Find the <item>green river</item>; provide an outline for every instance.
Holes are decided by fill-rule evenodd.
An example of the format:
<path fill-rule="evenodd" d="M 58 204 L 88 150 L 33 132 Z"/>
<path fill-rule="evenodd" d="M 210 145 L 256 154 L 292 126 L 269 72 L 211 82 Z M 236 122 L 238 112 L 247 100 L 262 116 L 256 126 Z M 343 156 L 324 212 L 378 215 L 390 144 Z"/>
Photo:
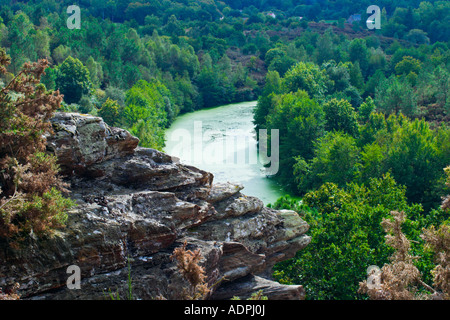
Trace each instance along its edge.
<path fill-rule="evenodd" d="M 253 123 L 253 110 L 258 102 L 252 101 L 205 109 L 181 115 L 173 123 L 170 128 L 166 130 L 166 146 L 164 150 L 167 154 L 179 158 L 181 163 L 191 165 L 212 173 L 214 177 L 214 182 L 227 182 L 239 183 L 244 186 L 243 194 L 260 198 L 265 204 L 274 203 L 278 198 L 286 193 L 274 180 L 267 177 L 259 160 L 257 149 L 256 133 Z"/>

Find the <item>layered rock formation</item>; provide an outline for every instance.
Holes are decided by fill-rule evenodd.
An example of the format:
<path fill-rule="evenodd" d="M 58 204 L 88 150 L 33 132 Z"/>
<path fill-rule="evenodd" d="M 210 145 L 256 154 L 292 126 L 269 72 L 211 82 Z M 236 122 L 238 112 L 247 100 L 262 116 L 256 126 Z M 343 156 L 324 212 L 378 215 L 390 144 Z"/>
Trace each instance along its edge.
<path fill-rule="evenodd" d="M 201 263 L 205 270 L 211 290 L 210 299 L 227 299 L 238 296 L 244 299 L 260 289 L 270 299 L 304 299 L 304 289 L 300 286 L 286 286 L 270 280 L 271 269 L 275 263 L 292 257 L 309 243 L 308 226 L 296 212 L 266 208 L 259 199 L 241 194 L 242 186 L 231 183 L 213 184 L 213 175 L 197 168 L 181 164 L 168 155 L 155 150 L 138 147 L 138 140 L 126 131 L 106 125 L 101 118 L 77 114 L 59 113 L 52 120 L 55 134 L 48 138 L 48 150 L 58 156 L 62 170 L 71 185 L 70 197 L 76 201 L 76 206 L 70 211 L 66 228 L 57 231 L 52 238 L 31 240 L 22 251 L 4 247 L 0 252 L 0 287 L 6 288 L 16 282 L 20 284 L 19 294 L 24 298 L 35 299 L 106 299 L 110 291 L 123 297 L 128 290 L 128 282 L 130 275 L 134 298 L 141 299 L 183 299 L 183 289 L 187 284 L 178 271 L 175 262 L 171 257 L 174 249 L 186 242 L 189 250 L 199 249 L 203 256 Z M 69 289 L 66 284 L 68 277 L 67 268 L 72 265 L 78 266 L 81 271 L 81 289 Z"/>

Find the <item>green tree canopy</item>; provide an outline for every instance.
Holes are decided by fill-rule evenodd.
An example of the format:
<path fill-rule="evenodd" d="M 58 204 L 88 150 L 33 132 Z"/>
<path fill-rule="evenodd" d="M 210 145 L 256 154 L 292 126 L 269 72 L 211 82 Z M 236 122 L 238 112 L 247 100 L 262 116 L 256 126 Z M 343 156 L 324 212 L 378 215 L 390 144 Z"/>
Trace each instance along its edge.
<path fill-rule="evenodd" d="M 327 182 L 335 183 L 339 186 L 344 186 L 354 180 L 356 174 L 358 169 L 360 151 L 357 146 L 355 138 L 346 134 L 339 132 L 329 132 L 323 137 L 318 139 L 315 145 L 314 157 L 311 161 L 307 162 L 300 158 L 296 158 L 297 162 L 294 166 L 294 174 L 295 178 L 298 183 L 298 189 L 302 194 L 320 187 L 323 184 Z"/>
<path fill-rule="evenodd" d="M 322 108 L 313 100 L 308 95 L 306 91 L 300 90 L 294 93 L 288 93 L 279 95 L 274 97 L 274 106 L 267 117 L 267 130 L 278 129 L 279 131 L 280 168 L 278 176 L 288 185 L 293 183 L 292 167 L 295 162 L 295 157 L 300 156 L 306 159 L 313 158 L 314 142 L 324 134 L 325 116 Z"/>
<path fill-rule="evenodd" d="M 419 60 L 409 56 L 404 56 L 402 60 L 403 61 L 401 61 L 395 65 L 395 68 L 396 74 L 401 75 L 407 75 L 412 72 L 418 74 L 421 68 L 421 63 Z"/>
<path fill-rule="evenodd" d="M 69 104 L 79 102 L 83 94 L 89 94 L 93 87 L 88 70 L 79 59 L 70 56 L 58 67 L 55 82 L 56 89 L 59 89 L 64 96 L 65 102 Z"/>
<path fill-rule="evenodd" d="M 358 128 L 357 113 L 348 101 L 344 99 L 339 100 L 334 98 L 329 101 L 323 104 L 323 109 L 325 113 L 326 125 L 325 127 L 327 131 L 343 131 L 343 132 L 353 136 L 356 136 L 358 132 Z"/>
<path fill-rule="evenodd" d="M 264 88 L 262 94 L 259 96 L 257 105 L 254 111 L 254 121 L 257 130 L 266 126 L 266 118 L 268 114 L 269 114 L 273 107 L 272 98 L 276 95 L 281 93 L 281 79 L 279 73 L 276 71 L 268 71 Z"/>
<path fill-rule="evenodd" d="M 375 103 L 378 110 L 387 114 L 391 114 L 392 113 L 397 114 L 401 112 L 408 116 L 414 116 L 417 112 L 417 104 L 416 97 L 410 83 L 407 81 L 399 79 L 393 75 L 385 80 L 376 88 L 375 97 Z"/>
<path fill-rule="evenodd" d="M 284 76 L 282 84 L 284 92 L 288 93 L 291 92 L 296 92 L 299 90 L 305 90 L 311 97 L 318 98 L 323 98 L 327 90 L 327 76 L 325 70 L 323 70 L 318 66 L 313 63 L 307 62 L 299 62 L 290 69 Z"/>
<path fill-rule="evenodd" d="M 172 103 L 172 98 L 168 89 L 158 80 L 153 80 L 149 82 L 140 79 L 126 94 L 125 106 L 123 110 L 123 114 L 120 121 L 134 134 L 141 140 L 141 146 L 162 149 L 164 146 L 164 130 L 169 123 L 168 115 L 171 113 L 176 114 L 178 113 L 177 107 Z"/>
<path fill-rule="evenodd" d="M 388 261 L 391 250 L 385 243 L 384 238 L 385 234 L 380 225 L 382 219 L 387 217 L 391 211 L 400 208 L 412 216 L 418 216 L 423 209 L 418 205 L 408 205 L 405 195 L 405 188 L 398 185 L 389 174 L 379 179 L 372 179 L 366 185 L 350 184 L 346 187 L 339 188 L 336 184 L 326 183 L 316 190 L 305 195 L 303 199 L 304 209 L 300 212 L 310 226 L 311 243 L 304 249 L 298 252 L 295 258 L 277 265 L 274 272 L 275 279 L 283 283 L 294 284 L 301 284 L 305 287 L 307 299 L 337 299 L 342 300 L 364 298 L 357 294 L 359 283 L 367 278 L 366 268 L 371 265 L 381 266 Z"/>
<path fill-rule="evenodd" d="M 101 108 L 98 112 L 98 115 L 103 118 L 103 119 L 108 125 L 113 126 L 117 125 L 120 117 L 120 112 L 122 108 L 120 106 L 117 102 L 117 101 L 112 100 L 108 97 L 107 99 L 103 104 Z"/>

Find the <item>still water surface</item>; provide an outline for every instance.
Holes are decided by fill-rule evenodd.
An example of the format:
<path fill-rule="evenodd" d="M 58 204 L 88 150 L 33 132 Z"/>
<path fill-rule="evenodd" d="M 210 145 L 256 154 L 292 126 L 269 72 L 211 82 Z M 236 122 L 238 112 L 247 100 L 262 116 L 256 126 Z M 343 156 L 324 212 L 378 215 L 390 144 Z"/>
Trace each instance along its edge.
<path fill-rule="evenodd" d="M 267 178 L 257 152 L 256 134 L 253 123 L 253 110 L 258 102 L 254 101 L 227 105 L 197 111 L 179 116 L 166 132 L 166 146 L 164 150 L 167 154 L 180 158 L 181 163 L 192 165 L 206 171 L 211 172 L 214 176 L 214 182 L 234 182 L 241 183 L 244 187 L 243 194 L 260 198 L 265 204 L 274 203 L 278 198 L 286 193 L 273 179 Z"/>

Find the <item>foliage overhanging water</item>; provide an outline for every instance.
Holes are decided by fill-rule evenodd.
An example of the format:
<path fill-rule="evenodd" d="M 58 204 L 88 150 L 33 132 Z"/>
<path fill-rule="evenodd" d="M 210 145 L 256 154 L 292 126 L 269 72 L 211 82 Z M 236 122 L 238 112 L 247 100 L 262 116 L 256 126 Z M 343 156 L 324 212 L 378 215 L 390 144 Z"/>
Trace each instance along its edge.
<path fill-rule="evenodd" d="M 266 177 L 263 167 L 256 152 L 257 147 L 256 134 L 253 123 L 253 111 L 257 102 L 253 101 L 221 106 L 197 111 L 179 116 L 166 132 L 166 146 L 164 151 L 170 155 L 180 158 L 181 163 L 195 166 L 203 170 L 213 173 L 215 182 L 227 182 L 241 183 L 244 187 L 243 194 L 260 198 L 265 204 L 274 203 L 277 199 L 285 194 L 284 189 L 272 179 Z"/>

